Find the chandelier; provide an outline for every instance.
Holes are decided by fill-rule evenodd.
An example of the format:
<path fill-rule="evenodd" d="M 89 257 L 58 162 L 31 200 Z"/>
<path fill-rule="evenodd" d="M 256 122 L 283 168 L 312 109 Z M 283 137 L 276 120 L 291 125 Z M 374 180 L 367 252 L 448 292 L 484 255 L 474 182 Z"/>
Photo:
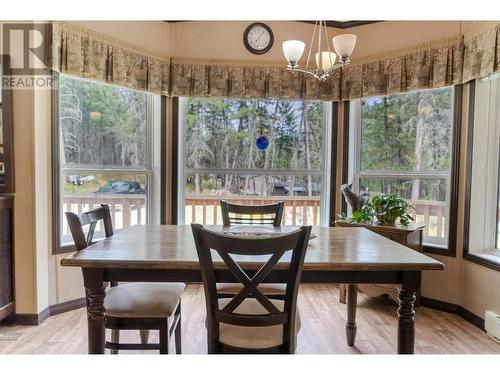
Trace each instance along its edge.
<path fill-rule="evenodd" d="M 287 70 L 294 72 L 296 71 L 311 75 L 322 81 L 326 80 L 334 70 L 344 67 L 350 63 L 350 57 L 356 44 L 357 36 L 353 34 L 343 34 L 333 37 L 332 42 L 336 54 L 330 51 L 330 43 L 327 32 L 326 21 L 316 21 L 311 40 L 307 57 L 305 68 L 300 68 L 298 63 L 305 49 L 305 43 L 299 40 L 288 40 L 282 43 L 283 52 L 288 63 Z M 317 53 L 315 54 L 316 68 L 309 68 L 309 64 L 313 47 L 313 45 L 317 45 Z M 340 58 L 336 64 L 337 56 Z M 314 40 L 317 36 L 317 41 Z"/>

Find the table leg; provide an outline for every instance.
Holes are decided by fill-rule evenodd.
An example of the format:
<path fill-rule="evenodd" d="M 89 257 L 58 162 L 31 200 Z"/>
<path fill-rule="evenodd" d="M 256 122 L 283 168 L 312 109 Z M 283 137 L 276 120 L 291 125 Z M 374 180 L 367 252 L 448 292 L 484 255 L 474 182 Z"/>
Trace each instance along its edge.
<path fill-rule="evenodd" d="M 343 304 L 346 304 L 346 284 L 341 283 L 340 285 L 339 283 L 339 302 Z"/>
<path fill-rule="evenodd" d="M 85 286 L 87 307 L 88 331 L 88 354 L 104 354 L 105 343 L 104 308 L 105 285 L 103 283 L 103 273 L 101 269 L 83 268 L 84 286 Z"/>
<path fill-rule="evenodd" d="M 399 292 L 398 323 L 398 354 L 414 354 L 415 329 L 414 322 L 415 314 L 414 305 L 416 297 L 416 294 L 420 288 L 421 272 L 403 272 L 403 281 Z"/>
<path fill-rule="evenodd" d="M 347 342 L 348 346 L 354 346 L 357 328 L 356 323 L 356 316 L 357 300 L 358 288 L 357 284 L 348 284 L 347 289 L 347 313 L 346 334 Z"/>

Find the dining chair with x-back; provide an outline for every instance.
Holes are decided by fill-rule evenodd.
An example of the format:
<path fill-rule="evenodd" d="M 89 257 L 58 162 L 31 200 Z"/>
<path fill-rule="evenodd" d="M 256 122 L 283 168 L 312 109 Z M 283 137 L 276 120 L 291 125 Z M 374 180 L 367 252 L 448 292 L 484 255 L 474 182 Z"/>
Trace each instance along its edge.
<path fill-rule="evenodd" d="M 300 318 L 297 308 L 297 297 L 304 260 L 311 230 L 309 225 L 288 233 L 269 236 L 256 236 L 232 235 L 228 233 L 212 231 L 199 224 L 191 225 L 203 279 L 207 314 L 206 324 L 207 330 L 208 353 L 295 353 L 296 337 L 300 327 Z M 235 295 L 229 298 L 220 294 L 217 289 L 218 273 L 215 268 L 212 251 L 216 252 L 235 279 L 242 283 L 242 289 Z M 284 299 L 276 299 L 263 293 L 259 288 L 279 263 L 281 276 L 286 286 Z M 238 266 L 238 261 L 258 261 L 255 257 L 267 259 L 256 272 L 249 272 Z M 284 256 L 288 257 L 280 262 Z"/>
<path fill-rule="evenodd" d="M 221 200 L 220 202 L 224 227 L 228 228 L 235 225 L 260 225 L 277 227 L 281 226 L 282 219 L 284 211 L 284 202 L 282 201 L 273 204 L 265 205 L 241 205 Z M 285 284 L 272 283 L 274 284 L 263 284 L 259 287 L 262 292 L 267 295 L 272 295 L 274 298 L 283 299 L 285 294 Z M 237 294 L 242 287 L 240 283 L 219 283 L 217 286 L 218 292 L 229 297 Z"/>
<path fill-rule="evenodd" d="M 175 333 L 175 343 L 176 353 L 181 354 L 181 295 L 185 288 L 185 283 L 159 283 L 133 282 L 119 285 L 115 283 L 108 288 L 104 297 L 105 317 L 105 327 L 112 330 L 111 341 L 105 343 L 105 347 L 111 350 L 111 354 L 117 354 L 119 350 L 159 350 L 161 354 L 168 354 L 168 345 L 171 336 Z M 66 212 L 66 217 L 77 251 L 83 250 L 92 244 L 95 231 L 99 222 L 102 221 L 106 238 L 113 236 L 113 228 L 109 206 L 104 204 L 90 211 L 78 215 L 71 212 Z M 141 343 L 119 343 L 119 330 L 140 330 Z M 159 330 L 159 344 L 148 343 L 149 330 Z M 83 228 L 88 225 L 87 235 Z M 90 298 L 87 294 L 87 305 Z"/>
<path fill-rule="evenodd" d="M 223 227 L 229 227 L 236 224 L 250 225 L 255 224 L 265 224 L 277 227 L 281 225 L 284 209 L 284 202 L 281 201 L 274 204 L 264 205 L 241 205 L 228 202 L 224 200 L 220 201 L 223 223 Z"/>

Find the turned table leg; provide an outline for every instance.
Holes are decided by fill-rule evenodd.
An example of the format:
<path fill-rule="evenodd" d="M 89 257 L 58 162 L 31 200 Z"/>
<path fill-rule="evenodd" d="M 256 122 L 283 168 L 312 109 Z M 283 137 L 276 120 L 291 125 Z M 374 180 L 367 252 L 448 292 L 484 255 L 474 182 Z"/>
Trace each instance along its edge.
<path fill-rule="evenodd" d="M 346 334 L 347 342 L 348 346 L 354 346 L 357 328 L 356 323 L 356 316 L 357 300 L 358 288 L 357 284 L 348 284 L 347 289 L 347 313 Z"/>
<path fill-rule="evenodd" d="M 421 272 L 405 272 L 403 275 L 403 282 L 399 291 L 398 323 L 398 354 L 414 354 L 415 330 L 415 314 L 414 305 L 416 298 L 416 294 L 420 288 Z"/>
<path fill-rule="evenodd" d="M 84 286 L 85 286 L 87 307 L 88 329 L 88 354 L 104 354 L 105 342 L 104 308 L 105 285 L 103 283 L 103 273 L 101 269 L 83 268 Z"/>
<path fill-rule="evenodd" d="M 346 284 L 339 284 L 339 303 L 346 304 Z"/>

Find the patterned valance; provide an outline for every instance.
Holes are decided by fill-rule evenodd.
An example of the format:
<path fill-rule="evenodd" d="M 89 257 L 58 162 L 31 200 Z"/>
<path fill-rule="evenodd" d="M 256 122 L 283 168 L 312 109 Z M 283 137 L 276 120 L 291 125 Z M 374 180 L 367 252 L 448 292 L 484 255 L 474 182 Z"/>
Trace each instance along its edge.
<path fill-rule="evenodd" d="M 189 62 L 163 57 L 137 47 L 128 45 L 105 36 L 64 22 L 55 22 L 54 27 L 53 67 L 58 71 L 136 89 L 175 96 L 251 98 L 304 99 L 332 101 L 347 100 L 369 96 L 403 92 L 416 89 L 433 88 L 462 83 L 492 74 L 500 70 L 500 24 L 488 29 L 469 36 L 460 35 L 414 47 L 366 62 L 349 65 L 343 71 L 337 70 L 324 83 L 301 73 L 290 73 L 284 66 L 263 66 L 206 62 Z"/>
<path fill-rule="evenodd" d="M 52 56 L 52 66 L 54 70 L 64 73 L 118 85 L 129 88 L 167 95 L 169 94 L 170 59 L 140 48 L 108 37 L 102 34 L 64 22 L 54 22 L 52 32 L 53 37 Z"/>

